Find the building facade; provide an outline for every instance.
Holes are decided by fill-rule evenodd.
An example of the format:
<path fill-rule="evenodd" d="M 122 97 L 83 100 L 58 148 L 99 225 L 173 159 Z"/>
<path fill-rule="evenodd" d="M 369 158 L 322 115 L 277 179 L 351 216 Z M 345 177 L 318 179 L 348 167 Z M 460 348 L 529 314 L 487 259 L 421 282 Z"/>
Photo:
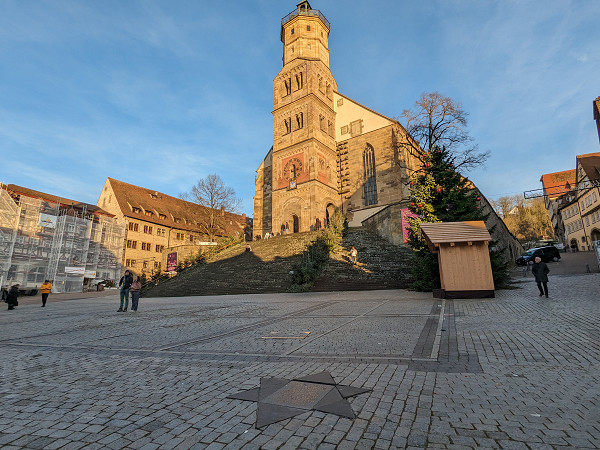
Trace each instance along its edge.
<path fill-rule="evenodd" d="M 541 180 L 544 186 L 544 194 L 547 208 L 557 236 L 566 247 L 573 251 L 593 251 L 595 241 L 600 241 L 600 152 L 581 155 L 576 156 L 576 169 L 542 176 Z"/>
<path fill-rule="evenodd" d="M 274 80 L 273 145 L 257 170 L 254 203 L 254 228 L 256 237 L 268 233 L 302 232 L 316 229 L 327 224 L 330 217 L 338 208 L 362 220 L 386 205 L 407 200 L 409 173 L 421 163 L 417 159 L 402 151 L 399 143 L 409 138 L 401 124 L 363 106 L 338 92 L 336 80 L 330 70 L 328 40 L 331 25 L 320 11 L 312 9 L 307 1 L 302 1 L 293 12 L 282 19 L 281 40 L 283 44 L 283 67 Z"/>
<path fill-rule="evenodd" d="M 193 203 L 158 192 L 107 177 L 98 201 L 98 206 L 114 215 L 125 223 L 126 233 L 122 246 L 123 250 L 122 263 L 124 267 L 137 274 L 149 276 L 167 271 L 166 261 L 168 253 L 177 253 L 180 261 L 186 257 L 196 255 L 215 243 L 209 242 L 208 234 L 204 226 L 208 216 L 208 209 Z M 218 212 L 218 224 L 217 237 L 232 236 L 251 239 L 252 221 L 244 215 L 233 214 L 222 210 Z"/>
<path fill-rule="evenodd" d="M 58 197 L 15 185 L 0 185 L 0 284 L 3 288 L 19 283 L 24 290 L 36 290 L 46 278 L 52 281 L 54 292 L 79 292 L 102 280 L 117 281 L 121 270 L 122 241 L 125 235 L 125 226 L 109 213 L 96 206 Z"/>

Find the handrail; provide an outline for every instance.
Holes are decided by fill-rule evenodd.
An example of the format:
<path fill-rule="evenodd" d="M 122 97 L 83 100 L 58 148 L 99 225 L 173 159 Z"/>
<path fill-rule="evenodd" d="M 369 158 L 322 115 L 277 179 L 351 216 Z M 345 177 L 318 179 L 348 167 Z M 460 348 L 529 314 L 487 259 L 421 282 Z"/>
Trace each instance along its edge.
<path fill-rule="evenodd" d="M 328 29 L 331 27 L 329 22 L 319 10 L 314 10 L 295 10 L 290 13 L 282 19 L 282 26 L 289 21 L 295 17 L 300 15 L 309 16 L 316 16 L 321 19 Z"/>

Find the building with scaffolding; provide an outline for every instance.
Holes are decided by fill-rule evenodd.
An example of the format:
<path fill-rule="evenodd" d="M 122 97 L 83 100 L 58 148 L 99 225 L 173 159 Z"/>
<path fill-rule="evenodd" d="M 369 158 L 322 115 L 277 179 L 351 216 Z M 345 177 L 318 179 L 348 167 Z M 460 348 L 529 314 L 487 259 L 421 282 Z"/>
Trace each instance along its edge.
<path fill-rule="evenodd" d="M 4 289 L 17 283 L 21 284 L 21 289 L 33 293 L 47 278 L 53 282 L 53 292 L 80 292 L 103 280 L 117 281 L 120 275 L 125 226 L 111 214 L 94 205 L 73 201 L 11 184 L 0 184 L 0 285 Z"/>

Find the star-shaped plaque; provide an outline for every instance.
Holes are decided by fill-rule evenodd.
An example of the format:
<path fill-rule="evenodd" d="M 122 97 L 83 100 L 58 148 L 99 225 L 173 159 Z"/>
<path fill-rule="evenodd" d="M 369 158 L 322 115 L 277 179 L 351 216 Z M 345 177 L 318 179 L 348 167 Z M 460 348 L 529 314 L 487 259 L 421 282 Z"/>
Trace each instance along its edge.
<path fill-rule="evenodd" d="M 349 403 L 346 399 L 350 397 L 371 391 L 372 390 L 337 384 L 329 372 L 325 371 L 297 379 L 261 378 L 259 387 L 239 392 L 226 398 L 248 401 L 254 401 L 258 403 L 257 412 L 256 428 L 261 428 L 276 422 L 287 419 L 311 410 L 319 411 L 353 419 L 355 415 Z"/>

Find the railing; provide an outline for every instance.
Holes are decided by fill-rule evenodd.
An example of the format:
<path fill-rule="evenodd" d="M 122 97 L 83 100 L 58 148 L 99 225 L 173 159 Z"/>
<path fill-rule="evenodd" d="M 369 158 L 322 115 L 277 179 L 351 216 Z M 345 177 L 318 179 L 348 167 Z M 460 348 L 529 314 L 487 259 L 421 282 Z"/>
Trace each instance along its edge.
<path fill-rule="evenodd" d="M 282 26 L 289 21 L 295 17 L 300 15 L 307 16 L 315 16 L 320 18 L 329 30 L 330 28 L 330 23 L 319 10 L 315 10 L 309 9 L 311 10 L 297 10 L 293 11 L 286 16 L 282 20 Z"/>

